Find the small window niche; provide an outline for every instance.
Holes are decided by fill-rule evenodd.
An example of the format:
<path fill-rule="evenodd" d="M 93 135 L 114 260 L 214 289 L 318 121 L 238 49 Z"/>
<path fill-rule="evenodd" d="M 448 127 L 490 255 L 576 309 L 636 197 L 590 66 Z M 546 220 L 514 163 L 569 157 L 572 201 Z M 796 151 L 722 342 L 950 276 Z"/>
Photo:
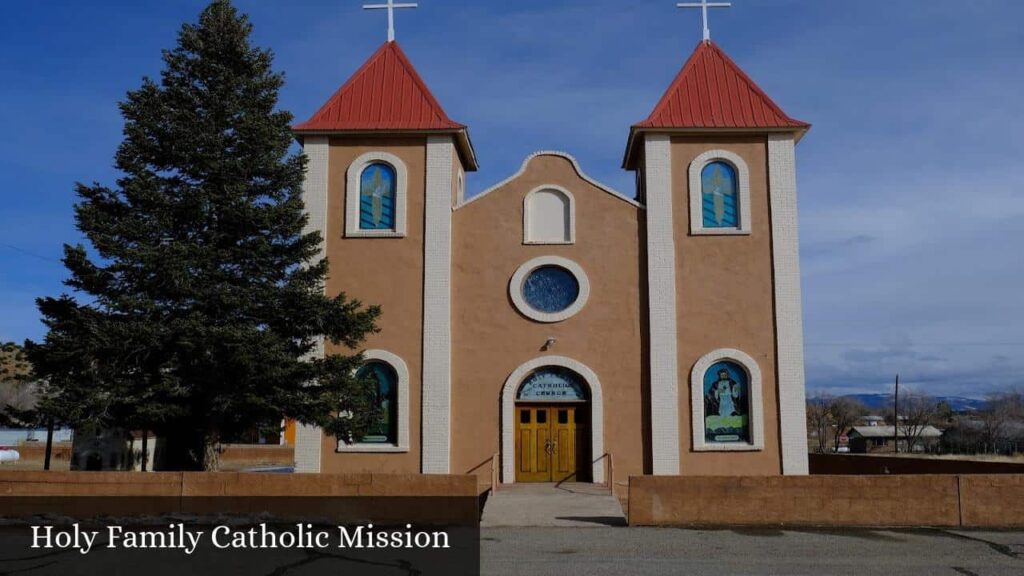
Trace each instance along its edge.
<path fill-rule="evenodd" d="M 524 244 L 575 244 L 575 220 L 573 195 L 567 190 L 559 186 L 548 185 L 532 190 L 524 199 Z"/>

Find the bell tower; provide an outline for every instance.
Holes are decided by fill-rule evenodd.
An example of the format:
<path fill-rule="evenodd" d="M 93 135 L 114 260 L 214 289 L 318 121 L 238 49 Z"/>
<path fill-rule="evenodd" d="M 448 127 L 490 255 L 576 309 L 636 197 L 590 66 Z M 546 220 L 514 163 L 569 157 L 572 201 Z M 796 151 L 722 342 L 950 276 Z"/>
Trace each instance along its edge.
<path fill-rule="evenodd" d="M 413 6 L 388 1 L 386 5 L 366 7 L 389 9 L 389 38 L 317 112 L 293 129 L 309 160 L 304 196 L 310 229 L 322 232 L 322 253 L 330 267 L 325 289 L 329 296 L 343 292 L 367 305 L 381 305 L 380 331 L 367 338 L 365 358 L 383 381 L 380 394 L 386 395 L 387 426 L 354 445 L 326 437 L 315 427 L 299 427 L 296 436 L 296 469 L 300 472 L 372 471 L 406 473 L 448 473 L 450 460 L 452 207 L 462 198 L 465 172 L 477 170 L 476 157 L 465 126 L 450 119 L 393 37 L 393 9 Z"/>
<path fill-rule="evenodd" d="M 707 8 L 716 6 L 702 0 L 705 39 L 700 42 L 648 117 L 631 127 L 622 167 L 637 173 L 638 196 L 646 205 L 646 241 L 649 336 L 651 447 L 653 474 L 744 474 L 807 474 L 804 374 L 796 200 L 795 145 L 811 126 L 788 116 L 710 39 L 706 21 Z"/>

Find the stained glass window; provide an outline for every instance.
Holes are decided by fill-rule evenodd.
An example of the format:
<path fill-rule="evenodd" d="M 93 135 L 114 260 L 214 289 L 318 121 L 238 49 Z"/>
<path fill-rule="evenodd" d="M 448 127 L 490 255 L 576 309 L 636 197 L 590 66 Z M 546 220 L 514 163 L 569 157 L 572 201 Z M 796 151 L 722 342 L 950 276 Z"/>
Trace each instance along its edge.
<path fill-rule="evenodd" d="M 554 401 L 569 402 L 587 401 L 587 387 L 580 376 L 570 369 L 557 366 L 548 366 L 539 369 L 530 374 L 522 383 L 517 394 L 517 401 L 535 401 L 550 402 Z"/>
<path fill-rule="evenodd" d="M 733 361 L 721 361 L 714 364 L 705 372 L 703 385 L 704 393 L 705 440 L 710 443 L 725 443 L 750 442 L 749 391 L 749 384 L 747 372 L 743 367 Z"/>
<path fill-rule="evenodd" d="M 376 383 L 372 399 L 372 406 L 377 409 L 377 414 L 369 429 L 361 442 L 366 443 L 397 443 L 397 391 L 398 379 L 397 374 L 391 366 L 383 362 L 370 362 L 365 365 L 356 373 L 359 378 L 368 378 Z"/>
<path fill-rule="evenodd" d="M 523 283 L 522 290 L 523 297 L 530 307 L 540 312 L 549 313 L 556 313 L 565 310 L 575 303 L 579 295 L 580 288 L 578 280 L 571 272 L 559 266 L 542 266 L 529 273 Z"/>
<path fill-rule="evenodd" d="M 715 161 L 706 165 L 701 172 L 701 186 L 703 214 L 703 224 L 705 228 L 739 228 L 739 212 L 736 170 L 729 164 L 722 161 Z"/>
<path fill-rule="evenodd" d="M 386 230 L 395 228 L 396 212 L 396 174 L 394 168 L 387 164 L 378 162 L 371 164 L 363 170 L 360 180 L 360 211 L 359 228 L 363 230 Z"/>

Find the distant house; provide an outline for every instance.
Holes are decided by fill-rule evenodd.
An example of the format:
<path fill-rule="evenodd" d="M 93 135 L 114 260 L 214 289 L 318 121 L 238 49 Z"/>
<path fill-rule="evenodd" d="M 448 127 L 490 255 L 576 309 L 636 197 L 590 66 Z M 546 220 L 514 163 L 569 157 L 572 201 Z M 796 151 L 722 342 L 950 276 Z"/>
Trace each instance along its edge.
<path fill-rule="evenodd" d="M 873 425 L 851 427 L 846 434 L 849 439 L 849 445 L 851 453 L 866 453 L 878 451 L 891 451 L 895 433 L 894 426 Z M 908 449 L 907 442 L 907 437 L 911 431 L 908 427 L 901 426 L 899 432 L 899 451 L 904 452 L 924 452 L 938 444 L 942 436 L 942 431 L 930 425 L 924 427 L 916 437 L 914 445 Z"/>
<path fill-rule="evenodd" d="M 877 415 L 867 415 L 861 419 L 864 425 L 869 426 L 881 426 L 885 425 L 885 418 L 881 416 Z"/>

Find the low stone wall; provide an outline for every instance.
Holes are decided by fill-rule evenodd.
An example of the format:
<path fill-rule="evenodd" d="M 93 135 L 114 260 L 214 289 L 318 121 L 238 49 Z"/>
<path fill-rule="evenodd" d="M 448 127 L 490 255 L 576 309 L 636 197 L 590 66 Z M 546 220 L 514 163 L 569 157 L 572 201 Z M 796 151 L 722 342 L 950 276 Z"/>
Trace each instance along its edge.
<path fill-rule="evenodd" d="M 476 477 L 464 475 L 370 474 L 284 474 L 173 472 L 82 472 L 0 471 L 0 497 L 21 496 L 138 496 L 202 497 L 219 496 L 244 497 L 299 496 L 412 496 L 477 497 Z"/>
<path fill-rule="evenodd" d="M 896 474 L 900 475 L 915 474 L 1024 474 L 1024 463 L 915 457 L 845 454 L 809 454 L 809 469 L 811 475 L 869 475 Z"/>
<path fill-rule="evenodd" d="M 629 478 L 629 525 L 682 525 L 705 526 L 752 525 L 909 527 L 914 526 L 1024 526 L 1024 476 L 887 475 L 879 476 L 686 477 L 636 476 Z"/>

